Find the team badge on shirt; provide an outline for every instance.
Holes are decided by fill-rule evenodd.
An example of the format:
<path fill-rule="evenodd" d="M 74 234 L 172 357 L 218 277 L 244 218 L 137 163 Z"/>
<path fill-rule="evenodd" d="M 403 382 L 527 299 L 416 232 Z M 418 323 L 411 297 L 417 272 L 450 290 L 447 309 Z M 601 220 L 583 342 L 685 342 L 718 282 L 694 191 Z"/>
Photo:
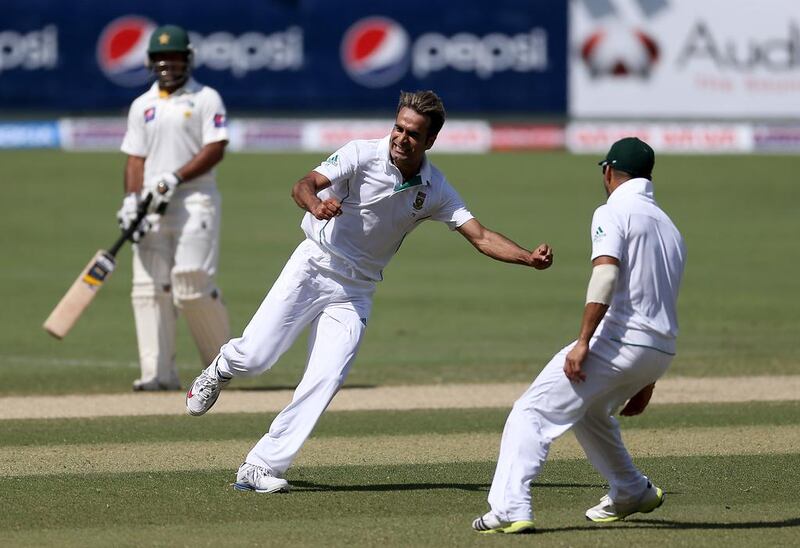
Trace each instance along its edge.
<path fill-rule="evenodd" d="M 145 123 L 152 121 L 155 117 L 155 113 L 156 111 L 155 107 L 150 107 L 144 111 L 144 117 Z"/>
<path fill-rule="evenodd" d="M 427 195 L 423 191 L 418 191 L 412 206 L 417 211 L 421 210 L 423 206 Z"/>
<path fill-rule="evenodd" d="M 227 122 L 225 114 L 215 114 L 214 117 L 213 121 L 214 123 L 214 127 L 219 128 L 225 127 L 227 126 Z"/>

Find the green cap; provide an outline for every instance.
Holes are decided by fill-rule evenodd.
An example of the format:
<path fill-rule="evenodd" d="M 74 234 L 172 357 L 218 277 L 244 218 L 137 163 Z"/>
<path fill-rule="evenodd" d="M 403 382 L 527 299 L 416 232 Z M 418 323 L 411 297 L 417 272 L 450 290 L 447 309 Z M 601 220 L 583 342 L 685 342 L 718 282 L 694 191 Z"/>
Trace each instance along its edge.
<path fill-rule="evenodd" d="M 171 52 L 177 52 L 190 53 L 189 43 L 189 37 L 186 31 L 182 28 L 175 25 L 162 25 L 155 29 L 150 38 L 148 49 L 148 54 Z"/>
<path fill-rule="evenodd" d="M 640 177 L 651 178 L 655 160 L 653 149 L 646 143 L 635 137 L 627 137 L 613 143 L 607 154 L 605 159 L 598 163 L 601 165 L 608 165 L 613 168 L 628 173 L 633 177 Z"/>

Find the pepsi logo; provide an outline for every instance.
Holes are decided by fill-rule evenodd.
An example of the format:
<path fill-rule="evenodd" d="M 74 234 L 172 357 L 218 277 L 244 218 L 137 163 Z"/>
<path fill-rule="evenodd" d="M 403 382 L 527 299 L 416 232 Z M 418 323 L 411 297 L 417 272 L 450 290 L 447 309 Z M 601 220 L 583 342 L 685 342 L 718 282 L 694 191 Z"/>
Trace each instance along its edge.
<path fill-rule="evenodd" d="M 410 64 L 410 39 L 404 28 L 389 18 L 375 16 L 362 19 L 350 26 L 344 35 L 341 47 L 341 57 L 344 68 L 351 78 L 361 85 L 372 88 L 386 87 L 400 80 L 408 71 Z"/>
<path fill-rule="evenodd" d="M 591 34 L 581 45 L 580 54 L 592 77 L 600 77 L 604 76 L 621 77 L 634 76 L 644 78 L 648 78 L 659 58 L 660 51 L 657 42 L 650 36 L 638 29 L 617 29 L 610 31 L 600 29 Z"/>
<path fill-rule="evenodd" d="M 97 44 L 96 54 L 98 64 L 105 76 L 114 83 L 127 87 L 137 87 L 149 82 L 150 72 L 146 65 L 148 44 L 150 36 L 157 25 L 151 20 L 137 16 L 123 16 L 110 22 L 102 31 Z"/>

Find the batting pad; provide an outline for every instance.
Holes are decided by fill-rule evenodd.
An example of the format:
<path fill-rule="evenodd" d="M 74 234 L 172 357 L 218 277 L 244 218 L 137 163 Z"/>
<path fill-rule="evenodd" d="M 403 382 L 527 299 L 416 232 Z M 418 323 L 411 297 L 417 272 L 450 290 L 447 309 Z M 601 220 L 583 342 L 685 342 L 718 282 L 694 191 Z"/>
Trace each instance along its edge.
<path fill-rule="evenodd" d="M 165 384 L 178 384 L 178 378 L 174 363 L 177 313 L 171 297 L 167 292 L 155 296 L 151 295 L 132 295 L 132 302 L 135 321 L 141 371 L 141 380 L 145 382 L 155 380 Z"/>
<path fill-rule="evenodd" d="M 227 311 L 217 291 L 212 295 L 193 300 L 183 301 L 181 308 L 197 347 L 200 353 L 203 364 L 208 365 L 218 354 L 221 346 L 229 340 L 230 334 Z"/>
<path fill-rule="evenodd" d="M 204 365 L 209 365 L 219 352 L 221 346 L 229 340 L 230 336 L 229 324 L 227 311 L 222 301 L 220 292 L 214 285 L 212 279 L 205 271 L 175 268 L 172 273 L 174 302 L 184 315 Z"/>

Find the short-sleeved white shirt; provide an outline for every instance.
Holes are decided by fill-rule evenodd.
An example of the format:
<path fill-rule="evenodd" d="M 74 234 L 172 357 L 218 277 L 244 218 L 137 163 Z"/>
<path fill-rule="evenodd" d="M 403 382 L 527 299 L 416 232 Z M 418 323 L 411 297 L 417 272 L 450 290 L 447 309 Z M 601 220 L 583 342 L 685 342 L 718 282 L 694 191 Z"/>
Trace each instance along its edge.
<path fill-rule="evenodd" d="M 168 95 L 161 95 L 157 82 L 146 92 L 133 101 L 129 111 L 127 129 L 121 148 L 122 152 L 134 156 L 145 157 L 144 176 L 145 189 L 152 190 L 157 176 L 165 172 L 174 172 L 194 157 L 202 147 L 213 142 L 229 140 L 225 107 L 219 94 L 213 89 L 190 79 L 183 87 Z M 214 169 L 186 183 L 196 187 L 216 184 Z"/>
<path fill-rule="evenodd" d="M 405 236 L 425 220 L 441 221 L 453 230 L 473 218 L 461 198 L 442 173 L 425 158 L 418 175 L 406 182 L 399 170 L 391 161 L 389 151 L 389 136 L 382 139 L 351 141 L 333 154 L 314 170 L 329 179 L 332 184 L 318 194 L 320 199 L 337 198 L 342 203 L 342 214 L 328 221 L 320 221 L 307 212 L 300 225 L 307 236 L 328 252 L 348 262 L 355 270 L 368 279 L 378 281 L 382 279 L 382 270 L 399 248 Z"/>
<path fill-rule="evenodd" d="M 686 259 L 686 247 L 680 232 L 654 199 L 652 182 L 643 178 L 630 179 L 614 190 L 606 203 L 595 210 L 591 225 L 592 259 L 605 255 L 617 258 L 620 262 L 619 277 L 609 309 L 595 333 L 599 336 L 629 344 L 651 347 L 670 354 L 675 354 L 675 340 L 678 333 L 677 299 Z"/>

